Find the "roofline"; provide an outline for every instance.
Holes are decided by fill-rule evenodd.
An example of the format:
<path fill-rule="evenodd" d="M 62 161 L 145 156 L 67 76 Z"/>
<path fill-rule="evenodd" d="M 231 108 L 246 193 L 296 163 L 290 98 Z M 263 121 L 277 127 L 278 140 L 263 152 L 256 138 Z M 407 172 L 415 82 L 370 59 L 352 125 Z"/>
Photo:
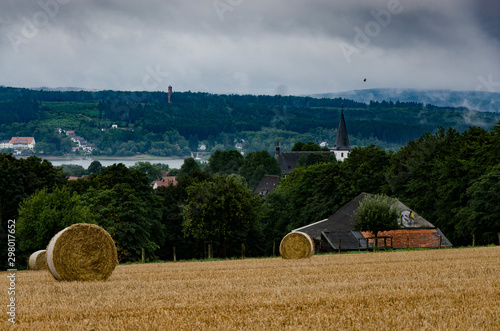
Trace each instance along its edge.
<path fill-rule="evenodd" d="M 329 153 L 330 151 L 323 150 L 321 151 L 292 151 L 280 152 L 280 154 L 311 154 L 318 153 L 316 154 L 323 153 Z"/>
<path fill-rule="evenodd" d="M 315 225 L 329 220 L 328 219 L 327 217 L 326 219 L 324 219 L 320 221 L 306 225 L 300 228 L 299 228 L 292 230 L 292 232 L 299 231 L 302 229 L 309 227 L 313 225 Z"/>

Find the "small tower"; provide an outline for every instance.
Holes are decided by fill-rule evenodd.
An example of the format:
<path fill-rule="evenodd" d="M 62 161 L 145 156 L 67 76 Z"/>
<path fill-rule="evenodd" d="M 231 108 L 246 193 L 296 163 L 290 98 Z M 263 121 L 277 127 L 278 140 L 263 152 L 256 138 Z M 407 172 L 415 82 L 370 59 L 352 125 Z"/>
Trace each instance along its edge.
<path fill-rule="evenodd" d="M 277 138 L 276 151 L 275 155 L 276 154 L 280 154 L 280 151 L 279 138 Z"/>
<path fill-rule="evenodd" d="M 170 84 L 168 87 L 168 103 L 172 103 L 171 99 L 172 91 L 172 87 Z"/>
<path fill-rule="evenodd" d="M 331 150 L 335 155 L 336 159 L 340 161 L 344 161 L 348 156 L 351 149 L 348 137 L 343 111 L 343 103 L 342 106 L 341 115 L 340 119 L 336 137 L 335 144 Z"/>

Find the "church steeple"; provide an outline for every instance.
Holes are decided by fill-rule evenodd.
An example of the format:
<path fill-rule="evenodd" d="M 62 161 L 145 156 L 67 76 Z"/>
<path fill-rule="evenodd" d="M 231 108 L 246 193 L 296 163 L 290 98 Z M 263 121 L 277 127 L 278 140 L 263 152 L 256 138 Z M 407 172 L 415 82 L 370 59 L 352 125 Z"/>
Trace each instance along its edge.
<path fill-rule="evenodd" d="M 343 110 L 343 104 L 342 104 L 340 121 L 339 122 L 337 133 L 335 141 L 335 144 L 331 150 L 335 155 L 336 159 L 339 161 L 344 161 L 349 155 L 351 149 L 350 145 L 344 117 Z"/>
<path fill-rule="evenodd" d="M 333 149 L 336 150 L 350 150 L 350 145 L 344 117 L 343 110 L 343 105 L 342 103 L 341 115 L 334 146 Z"/>
<path fill-rule="evenodd" d="M 277 138 L 276 150 L 276 154 L 280 154 L 280 151 L 279 138 Z"/>

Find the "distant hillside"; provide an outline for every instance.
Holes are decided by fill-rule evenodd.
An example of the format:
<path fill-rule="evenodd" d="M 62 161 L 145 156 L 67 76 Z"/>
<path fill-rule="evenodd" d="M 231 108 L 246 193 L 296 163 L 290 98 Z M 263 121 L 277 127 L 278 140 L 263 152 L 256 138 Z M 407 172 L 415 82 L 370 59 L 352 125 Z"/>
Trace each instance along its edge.
<path fill-rule="evenodd" d="M 433 90 L 403 89 L 398 89 L 385 88 L 381 89 L 369 89 L 348 91 L 336 93 L 327 93 L 310 95 L 311 97 L 320 98 L 345 98 L 368 104 L 371 101 L 386 101 L 417 102 L 426 105 L 430 104 L 442 107 L 465 107 L 473 110 L 491 112 L 500 112 L 500 93 L 494 92 L 472 91 Z"/>
<path fill-rule="evenodd" d="M 51 155 L 71 154 L 74 145 L 64 132 L 70 130 L 96 147 L 95 153 L 119 156 L 132 156 L 138 153 L 162 156 L 190 156 L 202 143 L 208 152 L 240 148 L 246 154 L 253 151 L 267 150 L 273 153 L 278 137 L 283 150 L 290 150 L 296 141 L 334 144 L 340 114 L 343 108 L 351 146 L 365 146 L 374 144 L 384 148 L 395 150 L 426 132 L 436 132 L 439 127 L 451 127 L 464 132 L 471 124 L 489 130 L 500 121 L 500 112 L 480 112 L 461 107 L 438 107 L 429 103 L 393 101 L 372 101 L 364 103 L 342 98 L 319 98 L 294 96 L 242 95 L 221 95 L 198 92 L 173 92 L 172 103 L 168 103 L 168 94 L 163 92 L 92 91 L 51 91 L 4 87 L 0 87 L 0 140 L 9 140 L 15 136 L 34 136 L 37 142 L 36 153 Z"/>

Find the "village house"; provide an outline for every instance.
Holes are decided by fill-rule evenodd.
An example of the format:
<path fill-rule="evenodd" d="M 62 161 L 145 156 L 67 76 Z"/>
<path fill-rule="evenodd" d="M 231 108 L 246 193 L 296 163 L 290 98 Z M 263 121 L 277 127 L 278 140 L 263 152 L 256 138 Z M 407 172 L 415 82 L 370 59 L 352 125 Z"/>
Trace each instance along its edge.
<path fill-rule="evenodd" d="M 176 186 L 178 182 L 176 176 L 168 176 L 168 172 L 164 171 L 162 171 L 162 178 L 156 181 L 151 182 L 151 185 L 153 189 L 157 189 L 158 187 L 165 186 Z"/>

